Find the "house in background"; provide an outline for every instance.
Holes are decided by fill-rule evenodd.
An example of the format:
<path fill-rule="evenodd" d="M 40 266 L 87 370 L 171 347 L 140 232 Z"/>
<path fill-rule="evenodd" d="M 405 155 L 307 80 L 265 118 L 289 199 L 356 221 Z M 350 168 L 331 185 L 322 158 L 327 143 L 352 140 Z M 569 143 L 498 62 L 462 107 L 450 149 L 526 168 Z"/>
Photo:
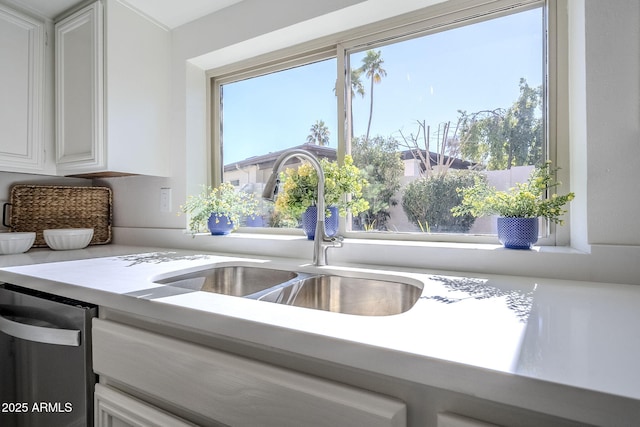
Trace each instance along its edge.
<path fill-rule="evenodd" d="M 237 188 L 243 191 L 252 192 L 256 194 L 261 194 L 264 183 L 266 183 L 272 172 L 276 160 L 282 153 L 291 149 L 303 149 L 315 155 L 318 159 L 325 158 L 331 161 L 335 161 L 337 157 L 335 148 L 311 144 L 304 144 L 282 150 L 268 153 L 263 155 L 253 156 L 236 162 L 225 164 L 223 170 L 223 180 L 230 183 Z M 300 159 L 294 158 L 286 163 L 283 169 L 290 168 L 297 168 L 301 163 Z"/>

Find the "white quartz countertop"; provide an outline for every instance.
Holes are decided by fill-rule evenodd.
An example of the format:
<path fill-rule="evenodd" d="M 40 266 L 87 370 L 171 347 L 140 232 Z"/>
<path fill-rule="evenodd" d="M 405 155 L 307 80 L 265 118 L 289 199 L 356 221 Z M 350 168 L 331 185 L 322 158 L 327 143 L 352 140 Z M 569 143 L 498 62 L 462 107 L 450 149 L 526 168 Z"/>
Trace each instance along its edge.
<path fill-rule="evenodd" d="M 421 296 L 413 308 L 404 313 L 390 316 L 358 316 L 308 309 L 204 292 L 169 292 L 167 286 L 154 282 L 160 279 L 217 265 L 242 264 L 306 271 L 315 269 L 303 261 L 232 257 L 198 252 L 107 245 L 72 251 L 31 250 L 27 254 L 0 256 L 0 281 L 61 295 L 275 348 L 529 409 L 600 425 L 614 417 L 621 420 L 640 419 L 640 286 L 519 277 L 358 266 L 322 267 L 321 272 L 406 281 L 424 287 Z"/>

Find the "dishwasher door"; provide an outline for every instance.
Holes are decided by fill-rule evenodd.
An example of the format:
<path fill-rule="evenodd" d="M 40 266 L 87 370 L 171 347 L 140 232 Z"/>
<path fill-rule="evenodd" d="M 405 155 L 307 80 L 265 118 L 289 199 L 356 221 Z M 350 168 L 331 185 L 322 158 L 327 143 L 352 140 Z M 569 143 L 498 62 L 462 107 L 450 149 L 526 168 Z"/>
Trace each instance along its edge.
<path fill-rule="evenodd" d="M 93 425 L 93 392 L 96 378 L 92 371 L 90 338 L 91 318 L 97 316 L 97 307 L 81 302 L 2 283 L 0 287 L 0 427 L 77 427 Z"/>

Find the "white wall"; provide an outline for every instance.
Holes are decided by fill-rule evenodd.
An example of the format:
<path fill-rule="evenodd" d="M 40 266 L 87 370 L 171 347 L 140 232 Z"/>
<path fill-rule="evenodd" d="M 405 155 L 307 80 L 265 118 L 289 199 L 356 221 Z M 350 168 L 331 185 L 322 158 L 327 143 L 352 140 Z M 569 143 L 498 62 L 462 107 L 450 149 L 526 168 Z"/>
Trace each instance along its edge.
<path fill-rule="evenodd" d="M 640 178 L 640 85 L 640 3 L 636 0 L 618 0 L 611 2 L 588 0 L 585 9 L 585 22 L 587 29 L 585 40 L 586 52 L 586 115 L 587 153 L 587 194 L 589 243 L 594 244 L 617 245 L 640 245 L 640 228 L 637 219 L 640 208 L 640 193 L 638 184 Z"/>
<path fill-rule="evenodd" d="M 334 33 L 436 3 L 443 0 L 406 0 L 399 5 L 383 0 L 329 0 L 321 1 L 279 0 L 267 2 L 260 0 L 245 0 L 222 10 L 177 28 L 172 33 L 173 41 L 171 135 L 171 158 L 174 171 L 173 178 L 166 180 L 141 176 L 100 180 L 114 188 L 114 223 L 120 227 L 185 228 L 185 217 L 175 215 L 188 194 L 197 193 L 210 174 L 206 165 L 210 157 L 206 114 L 207 96 L 206 68 L 218 67 Z M 173 215 L 158 212 L 160 187 L 172 187 Z"/>
<path fill-rule="evenodd" d="M 563 40 L 567 45 L 568 56 L 567 62 L 562 64 L 568 68 L 568 80 L 563 82 L 572 101 L 568 108 L 569 116 L 564 118 L 569 121 L 568 134 L 559 135 L 559 139 L 571 136 L 575 142 L 569 147 L 570 167 L 571 176 L 570 180 L 571 188 L 576 194 L 583 195 L 572 202 L 570 215 L 571 233 L 570 239 L 572 246 L 584 251 L 589 252 L 587 216 L 588 201 L 587 180 L 587 143 L 580 144 L 576 141 L 587 141 L 586 94 L 586 77 L 585 14 L 584 0 L 569 0 L 567 10 L 568 14 L 569 40 Z"/>
<path fill-rule="evenodd" d="M 571 240 L 583 253 L 572 252 L 559 254 L 466 250 L 432 244 L 418 244 L 395 251 L 403 257 L 378 259 L 377 253 L 389 253 L 363 243 L 351 242 L 333 256 L 339 261 L 423 266 L 433 268 L 529 274 L 578 279 L 640 283 L 640 229 L 635 218 L 640 209 L 637 183 L 640 179 L 640 167 L 635 163 L 640 157 L 640 4 L 635 0 L 604 2 L 597 0 L 568 0 L 571 28 L 568 60 L 569 78 L 559 90 L 570 91 L 569 117 L 571 135 L 561 135 L 572 139 L 568 152 L 559 155 L 571 155 L 571 185 L 577 196 L 571 215 L 572 228 Z M 116 194 L 123 193 L 116 222 L 125 232 L 116 234 L 126 243 L 128 238 L 169 246 L 201 247 L 213 250 L 259 253 L 300 254 L 300 245 L 275 241 L 257 245 L 247 236 L 224 241 L 213 239 L 197 242 L 172 233 L 164 237 L 154 232 L 152 237 L 141 229 L 152 224 L 169 228 L 184 228 L 184 217 L 165 218 L 158 214 L 158 203 L 151 199 L 146 207 L 140 201 L 146 198 L 154 199 L 160 185 L 174 188 L 174 208 L 207 177 L 208 144 L 205 66 L 219 66 L 323 35 L 323 31 L 335 31 L 397 13 L 381 0 L 371 0 L 368 4 L 355 1 L 304 2 L 315 5 L 313 9 L 300 6 L 297 0 L 281 0 L 267 4 L 258 0 L 247 0 L 227 9 L 173 30 L 173 99 L 172 140 L 176 175 L 167 182 L 157 183 L 145 177 L 109 180 Z M 432 1 L 403 1 L 402 6 L 412 7 L 425 6 Z M 381 6 L 374 13 L 365 7 L 373 4 Z M 352 12 L 368 10 L 354 19 Z"/>

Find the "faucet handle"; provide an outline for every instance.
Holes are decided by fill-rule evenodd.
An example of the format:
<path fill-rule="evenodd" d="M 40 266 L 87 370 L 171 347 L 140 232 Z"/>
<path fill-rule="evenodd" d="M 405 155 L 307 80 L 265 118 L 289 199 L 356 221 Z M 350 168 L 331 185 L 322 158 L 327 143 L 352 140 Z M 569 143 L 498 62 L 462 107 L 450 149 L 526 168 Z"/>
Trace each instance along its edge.
<path fill-rule="evenodd" d="M 343 246 L 344 236 L 339 235 L 328 238 L 321 239 L 320 248 L 323 258 L 323 263 L 318 265 L 327 265 L 327 257 L 328 249 L 333 248 L 340 248 Z"/>
<path fill-rule="evenodd" d="M 344 242 L 344 237 L 340 235 L 337 235 L 330 238 L 330 242 L 331 242 L 333 247 L 335 248 L 339 248 L 343 246 Z"/>

